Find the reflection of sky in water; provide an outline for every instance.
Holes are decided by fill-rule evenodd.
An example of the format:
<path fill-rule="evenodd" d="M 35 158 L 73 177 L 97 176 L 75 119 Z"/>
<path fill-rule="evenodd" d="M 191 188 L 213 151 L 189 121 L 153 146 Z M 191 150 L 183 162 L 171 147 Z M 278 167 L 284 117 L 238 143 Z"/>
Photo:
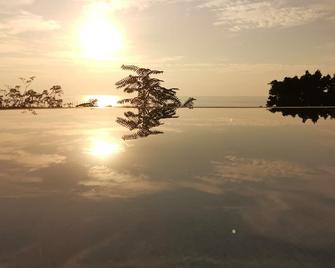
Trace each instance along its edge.
<path fill-rule="evenodd" d="M 259 109 L 185 110 L 179 111 L 180 119 L 165 120 L 162 128 L 166 134 L 140 140 L 124 142 L 120 139 L 127 131 L 115 123 L 115 118 L 125 112 L 120 109 L 41 111 L 35 116 L 14 111 L 1 113 L 0 148 L 0 267 L 230 267 L 331 267 L 335 261 L 334 230 L 334 196 L 335 160 L 333 156 L 335 127 L 332 121 L 320 120 L 316 126 L 312 123 L 302 124 L 298 118 L 286 118 Z"/>

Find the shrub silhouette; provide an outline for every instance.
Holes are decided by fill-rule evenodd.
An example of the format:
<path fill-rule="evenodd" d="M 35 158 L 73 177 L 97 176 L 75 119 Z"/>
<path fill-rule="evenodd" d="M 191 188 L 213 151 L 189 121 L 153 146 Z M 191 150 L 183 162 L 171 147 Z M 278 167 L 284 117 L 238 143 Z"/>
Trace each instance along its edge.
<path fill-rule="evenodd" d="M 269 97 L 267 103 L 267 107 L 280 107 L 287 106 L 285 107 L 302 106 L 335 106 L 335 74 L 332 78 L 330 75 L 323 76 L 319 70 L 312 74 L 308 71 L 302 76 L 300 78 L 296 76 L 292 78 L 286 77 L 283 81 L 279 81 L 275 80 L 270 83 L 271 87 L 269 93 Z"/>

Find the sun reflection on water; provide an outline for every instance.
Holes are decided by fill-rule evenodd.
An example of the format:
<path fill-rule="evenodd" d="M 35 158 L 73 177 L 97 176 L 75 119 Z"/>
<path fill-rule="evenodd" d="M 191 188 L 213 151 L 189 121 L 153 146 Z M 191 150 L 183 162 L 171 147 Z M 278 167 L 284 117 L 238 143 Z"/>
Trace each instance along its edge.
<path fill-rule="evenodd" d="M 104 158 L 112 156 L 122 152 L 124 149 L 122 145 L 120 143 L 101 139 L 98 139 L 94 140 L 91 147 L 89 151 L 90 154 L 96 157 L 99 157 Z"/>

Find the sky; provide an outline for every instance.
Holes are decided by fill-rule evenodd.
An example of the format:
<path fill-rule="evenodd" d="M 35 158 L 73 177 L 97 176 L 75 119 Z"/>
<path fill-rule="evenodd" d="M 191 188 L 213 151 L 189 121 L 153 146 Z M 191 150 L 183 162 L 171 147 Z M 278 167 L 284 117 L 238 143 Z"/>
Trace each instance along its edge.
<path fill-rule="evenodd" d="M 35 88 L 39 91 L 57 84 L 62 86 L 66 95 L 71 96 L 94 94 L 122 94 L 114 86 L 115 82 L 129 74 L 119 69 L 122 64 L 131 64 L 166 71 L 161 78 L 165 81 L 164 86 L 181 88 L 180 94 L 187 96 L 266 96 L 269 89 L 268 83 L 275 79 L 281 80 L 286 76 L 301 75 L 307 70 L 314 71 L 319 69 L 325 74 L 335 74 L 335 0 L 137 0 L 107 0 L 103 1 L 83 0 L 0 0 L 0 86 L 18 84 L 18 77 L 36 76 Z"/>

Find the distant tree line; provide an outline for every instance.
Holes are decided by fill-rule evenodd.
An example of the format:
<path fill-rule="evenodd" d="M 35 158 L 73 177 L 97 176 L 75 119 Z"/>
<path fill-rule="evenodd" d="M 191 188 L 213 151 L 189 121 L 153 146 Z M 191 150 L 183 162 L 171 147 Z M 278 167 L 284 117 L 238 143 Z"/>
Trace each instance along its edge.
<path fill-rule="evenodd" d="M 39 92 L 31 88 L 32 83 L 37 77 L 33 76 L 27 79 L 25 78 L 20 78 L 22 83 L 13 87 L 9 86 L 5 89 L 0 89 L 0 109 L 20 109 L 43 108 L 41 107 L 50 108 L 59 108 L 63 107 L 63 101 L 61 97 L 63 93 L 61 86 L 57 85 L 51 87 L 50 89 Z"/>
<path fill-rule="evenodd" d="M 292 78 L 290 77 L 285 77 L 283 81 L 279 81 L 275 80 L 270 83 L 271 86 L 267 103 L 267 107 L 283 107 L 288 106 L 292 107 L 309 106 L 335 106 L 335 76 L 326 75 L 324 77 L 319 70 L 312 74 L 308 71 L 301 77 L 296 76 Z"/>

